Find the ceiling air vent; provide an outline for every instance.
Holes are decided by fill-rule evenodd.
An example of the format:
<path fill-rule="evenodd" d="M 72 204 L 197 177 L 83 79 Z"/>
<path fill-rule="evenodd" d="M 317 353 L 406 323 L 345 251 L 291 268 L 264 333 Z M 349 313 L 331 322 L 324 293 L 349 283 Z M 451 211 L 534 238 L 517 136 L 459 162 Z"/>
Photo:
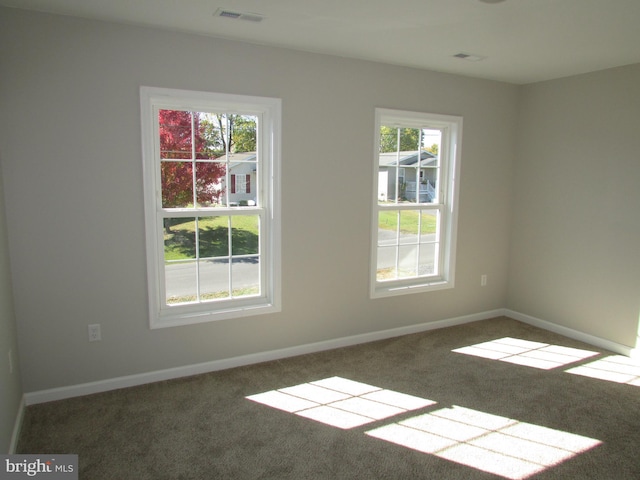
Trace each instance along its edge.
<path fill-rule="evenodd" d="M 243 20 L 253 22 L 261 22 L 265 18 L 263 15 L 255 13 L 246 13 L 223 9 L 218 9 L 213 16 L 236 20 Z"/>
<path fill-rule="evenodd" d="M 452 56 L 455 58 L 461 59 L 469 61 L 480 61 L 485 59 L 486 57 L 461 52 L 454 55 Z"/>

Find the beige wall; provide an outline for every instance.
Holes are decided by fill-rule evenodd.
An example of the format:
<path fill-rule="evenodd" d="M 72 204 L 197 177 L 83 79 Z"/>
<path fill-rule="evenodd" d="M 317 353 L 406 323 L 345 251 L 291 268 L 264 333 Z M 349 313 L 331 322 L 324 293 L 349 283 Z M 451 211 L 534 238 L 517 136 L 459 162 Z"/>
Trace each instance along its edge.
<path fill-rule="evenodd" d="M 519 122 L 519 142 L 516 156 L 508 299 L 509 308 L 563 326 L 629 346 L 635 346 L 640 307 L 640 64 L 527 86 L 522 89 Z"/>
<path fill-rule="evenodd" d="M 0 167 L 0 387 L 0 453 L 5 453 L 9 451 L 13 429 L 23 394 L 20 377 L 14 308 L 13 307 L 13 295 L 11 283 L 5 214 L 5 206 L 3 192 L 2 170 Z M 9 358 L 11 354 L 13 367 L 11 372 Z"/>
<path fill-rule="evenodd" d="M 0 131 L 0 145 L 12 278 L 6 264 L 0 265 L 1 349 L 16 349 L 10 291 L 13 282 L 24 391 L 28 392 L 165 369 L 478 313 L 503 307 L 628 346 L 635 346 L 640 306 L 640 214 L 640 137 L 636 131 L 640 110 L 640 65 L 521 87 L 368 62 L 282 50 L 172 32 L 0 9 Z M 283 250 L 282 260 L 283 310 L 277 314 L 151 331 L 148 326 L 146 291 L 138 88 L 142 85 L 268 96 L 283 98 L 282 200 Z M 370 211 L 375 106 L 464 116 L 456 289 L 373 301 L 368 298 Z M 6 355 L 0 356 L 3 410 L 0 441 L 7 441 L 22 391 L 15 375 L 7 377 Z M 86 325 L 100 322 L 104 341 L 88 344 Z M 488 286 L 480 287 L 480 274 L 488 274 Z"/>
<path fill-rule="evenodd" d="M 5 175 L 8 225 L 24 385 L 27 392 L 188 365 L 488 311 L 506 305 L 511 185 L 518 88 L 507 84 L 339 58 L 250 45 L 199 36 L 3 9 L 0 18 L 1 104 L 0 137 Z M 147 316 L 139 105 L 139 85 L 280 97 L 283 101 L 282 168 L 282 313 L 151 331 Z M 372 300 L 368 298 L 370 214 L 375 106 L 464 116 L 464 129 L 457 259 L 456 289 L 431 293 Z M 86 327 L 91 323 L 101 323 L 103 342 L 88 344 Z M 480 274 L 488 274 L 489 285 L 480 288 Z"/>

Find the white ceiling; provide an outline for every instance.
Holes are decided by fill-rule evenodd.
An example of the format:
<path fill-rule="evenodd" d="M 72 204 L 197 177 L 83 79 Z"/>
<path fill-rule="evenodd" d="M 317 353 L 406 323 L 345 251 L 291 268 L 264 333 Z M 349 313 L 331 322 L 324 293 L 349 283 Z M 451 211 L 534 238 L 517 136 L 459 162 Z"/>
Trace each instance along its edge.
<path fill-rule="evenodd" d="M 244 41 L 253 43 L 376 61 L 521 84 L 556 78 L 640 62 L 640 0 L 509 0 L 491 4 L 476 0 L 0 0 L 0 5 L 82 17 L 158 27 Z M 261 23 L 213 16 L 219 8 L 245 13 L 257 13 L 265 17 Z M 479 61 L 461 60 L 452 56 L 461 52 L 486 58 Z"/>

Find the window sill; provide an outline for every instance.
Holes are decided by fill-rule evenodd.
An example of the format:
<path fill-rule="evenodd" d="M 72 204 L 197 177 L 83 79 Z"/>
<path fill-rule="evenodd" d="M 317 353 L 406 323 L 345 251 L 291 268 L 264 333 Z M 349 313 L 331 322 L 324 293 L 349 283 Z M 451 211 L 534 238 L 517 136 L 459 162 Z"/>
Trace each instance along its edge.
<path fill-rule="evenodd" d="M 422 293 L 454 288 L 454 283 L 451 281 L 435 279 L 429 282 L 406 284 L 391 283 L 385 284 L 378 282 L 373 286 L 370 295 L 371 299 L 378 298 L 382 298 L 409 294 Z"/>
<path fill-rule="evenodd" d="M 280 306 L 273 302 L 262 303 L 240 306 L 236 305 L 215 310 L 199 311 L 172 311 L 173 309 L 169 308 L 161 312 L 157 318 L 151 318 L 150 329 L 156 329 L 191 325 L 244 317 L 254 316 L 263 314 L 276 313 L 281 311 Z"/>

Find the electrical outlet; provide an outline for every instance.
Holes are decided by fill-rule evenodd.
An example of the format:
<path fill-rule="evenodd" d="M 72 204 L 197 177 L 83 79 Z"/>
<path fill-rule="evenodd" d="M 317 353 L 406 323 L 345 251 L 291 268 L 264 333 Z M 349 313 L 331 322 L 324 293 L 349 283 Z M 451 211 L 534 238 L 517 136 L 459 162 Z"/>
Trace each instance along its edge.
<path fill-rule="evenodd" d="M 88 325 L 88 338 L 89 342 L 96 342 L 101 341 L 101 331 L 100 324 L 90 324 L 92 325 Z"/>
<path fill-rule="evenodd" d="M 481 279 L 480 283 L 483 287 L 487 285 L 487 276 L 488 275 L 485 274 L 481 275 Z"/>

